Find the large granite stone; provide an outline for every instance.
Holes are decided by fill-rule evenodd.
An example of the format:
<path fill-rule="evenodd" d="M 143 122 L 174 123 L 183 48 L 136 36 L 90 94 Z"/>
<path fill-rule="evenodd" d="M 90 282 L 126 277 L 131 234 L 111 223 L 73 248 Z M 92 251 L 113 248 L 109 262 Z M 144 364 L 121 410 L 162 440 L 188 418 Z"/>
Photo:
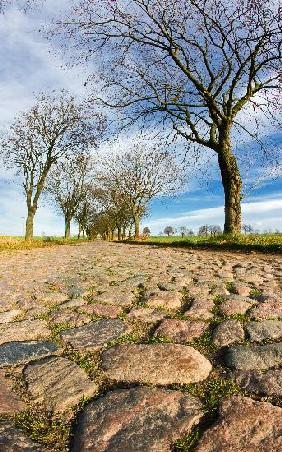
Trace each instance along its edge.
<path fill-rule="evenodd" d="M 46 452 L 49 450 L 39 444 L 34 442 L 26 436 L 25 436 L 23 432 L 18 429 L 14 428 L 10 421 L 0 421 L 0 451 L 3 452 Z"/>
<path fill-rule="evenodd" d="M 171 340 L 175 342 L 182 343 L 188 342 L 192 340 L 201 336 L 208 326 L 206 322 L 198 322 L 185 320 L 169 319 L 163 320 L 155 332 L 155 337 L 163 337 Z"/>
<path fill-rule="evenodd" d="M 213 332 L 213 340 L 216 346 L 223 347 L 234 343 L 243 341 L 245 336 L 243 327 L 239 321 L 233 320 L 226 320 L 218 325 Z"/>
<path fill-rule="evenodd" d="M 0 345 L 6 343 L 16 341 L 30 341 L 48 338 L 51 334 L 46 321 L 40 320 L 25 320 L 18 322 L 8 323 L 0 325 Z"/>
<path fill-rule="evenodd" d="M 177 344 L 152 344 L 148 345 L 140 344 L 131 344 L 114 347 L 102 353 L 102 367 L 109 379 L 122 382 L 139 382 L 163 385 L 176 383 L 183 384 L 201 381 L 207 378 L 212 368 L 211 363 L 202 355 L 198 351 L 191 347 Z"/>
<path fill-rule="evenodd" d="M 272 344 L 262 345 L 242 346 L 238 346 L 230 347 L 226 352 L 224 358 L 226 363 L 229 367 L 241 370 L 265 370 L 274 367 L 282 365 L 282 343 L 274 343 Z"/>
<path fill-rule="evenodd" d="M 282 321 L 276 320 L 265 320 L 260 322 L 251 322 L 246 325 L 246 330 L 248 334 L 251 341 L 258 342 L 265 340 L 270 339 L 274 340 L 282 338 Z"/>
<path fill-rule="evenodd" d="M 89 304 L 80 308 L 79 311 L 87 314 L 93 316 L 105 317 L 106 318 L 114 319 L 116 318 L 123 313 L 123 311 L 121 307 L 101 304 Z"/>
<path fill-rule="evenodd" d="M 222 302 L 219 309 L 223 315 L 229 316 L 233 315 L 244 314 L 251 308 L 255 301 L 249 298 L 240 296 L 240 295 L 233 294 L 226 297 L 225 301 Z"/>
<path fill-rule="evenodd" d="M 151 308 L 163 308 L 169 310 L 176 310 L 181 308 L 182 307 L 182 303 L 183 297 L 181 293 L 176 291 L 159 291 L 159 292 L 151 294 L 147 302 L 147 306 Z"/>
<path fill-rule="evenodd" d="M 265 372 L 260 372 L 252 370 L 244 372 L 238 371 L 234 373 L 234 377 L 237 383 L 243 390 L 260 395 L 267 396 L 271 396 L 282 397 L 282 369 L 272 369 Z"/>
<path fill-rule="evenodd" d="M 282 303 L 281 299 L 275 298 L 274 297 L 266 300 L 265 302 L 261 303 L 255 307 L 251 309 L 251 317 L 257 320 L 270 319 L 274 319 L 278 318 L 282 319 Z"/>
<path fill-rule="evenodd" d="M 202 297 L 198 297 L 193 300 L 191 305 L 189 309 L 184 313 L 185 316 L 190 317 L 196 320 L 208 320 L 214 317 L 213 316 L 212 310 L 214 307 L 214 303 L 212 299 L 208 298 L 208 296 L 204 296 Z"/>
<path fill-rule="evenodd" d="M 49 320 L 54 324 L 67 324 L 72 327 L 79 327 L 83 325 L 91 322 L 91 318 L 85 314 L 76 312 L 70 309 L 64 309 L 55 312 L 50 315 Z"/>
<path fill-rule="evenodd" d="M 91 397 L 97 393 L 98 386 L 90 380 L 84 370 L 73 362 L 67 359 L 59 357 L 50 357 L 43 360 L 37 361 L 30 364 L 24 369 L 23 374 L 29 392 L 36 403 L 43 403 L 49 409 L 56 412 L 63 412 L 75 405 L 83 398 Z"/>
<path fill-rule="evenodd" d="M 167 313 L 151 308 L 142 307 L 140 308 L 136 308 L 130 311 L 130 312 L 127 317 L 131 320 L 141 322 L 147 324 L 152 324 L 156 323 L 165 318 L 166 314 Z"/>
<path fill-rule="evenodd" d="M 169 452 L 173 443 L 181 437 L 189 433 L 194 425 L 197 425 L 203 414 L 198 400 L 190 395 L 175 391 L 139 387 L 126 390 L 118 390 L 111 392 L 89 404 L 79 418 L 78 425 L 74 438 L 73 452 L 91 451 L 102 452 Z"/>
<path fill-rule="evenodd" d="M 102 320 L 96 321 L 82 327 L 68 330 L 62 333 L 61 337 L 64 342 L 70 344 L 74 349 L 84 351 L 98 351 L 104 347 L 109 342 L 119 338 L 130 331 L 130 328 L 124 321 L 117 319 L 115 320 Z"/>
<path fill-rule="evenodd" d="M 12 389 L 12 385 L 10 381 L 6 378 L 4 372 L 0 372 L 0 415 L 13 415 L 19 411 L 25 410 L 26 405 L 17 395 Z"/>
<path fill-rule="evenodd" d="M 264 452 L 274 452 L 282 450 L 282 409 L 265 402 L 258 402 L 251 399 L 238 396 L 234 396 L 223 402 L 220 411 L 220 417 L 217 423 L 212 427 L 206 430 L 196 450 L 198 452 L 240 452 L 244 451 L 253 452 L 257 451 Z"/>
<path fill-rule="evenodd" d="M 0 367 L 9 366 L 23 363 L 42 357 L 47 356 L 57 351 L 58 349 L 57 345 L 53 343 L 49 342 L 10 342 L 0 346 Z"/>
<path fill-rule="evenodd" d="M 121 292 L 116 289 L 114 290 L 109 292 L 105 292 L 101 295 L 95 296 L 94 300 L 98 302 L 99 303 L 113 305 L 123 307 L 131 307 L 134 302 L 136 297 L 133 293 L 123 292 Z"/>

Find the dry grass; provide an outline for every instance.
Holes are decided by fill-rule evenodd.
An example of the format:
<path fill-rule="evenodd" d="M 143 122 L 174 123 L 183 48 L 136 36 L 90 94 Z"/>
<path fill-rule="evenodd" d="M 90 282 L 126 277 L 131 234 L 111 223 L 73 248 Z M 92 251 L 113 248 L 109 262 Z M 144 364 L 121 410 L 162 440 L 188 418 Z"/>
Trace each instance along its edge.
<path fill-rule="evenodd" d="M 76 245 L 82 242 L 82 240 L 78 240 L 74 238 L 68 240 L 58 237 L 36 237 L 32 240 L 28 241 L 24 240 L 25 239 L 21 237 L 9 236 L 0 236 L 0 252 L 3 251 L 24 250 L 29 249 L 50 247 L 54 246 L 70 244 L 72 245 Z"/>

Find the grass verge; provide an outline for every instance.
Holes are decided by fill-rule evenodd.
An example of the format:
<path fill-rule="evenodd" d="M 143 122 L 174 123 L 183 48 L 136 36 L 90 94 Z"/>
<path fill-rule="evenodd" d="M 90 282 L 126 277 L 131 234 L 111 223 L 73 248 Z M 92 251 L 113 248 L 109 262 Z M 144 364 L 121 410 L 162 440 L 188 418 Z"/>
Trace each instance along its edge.
<path fill-rule="evenodd" d="M 159 237 L 153 236 L 147 239 L 126 241 L 125 243 L 128 243 L 142 245 L 154 245 L 166 247 L 180 247 L 185 248 L 208 249 L 249 252 L 254 251 L 274 253 L 282 253 L 282 234 L 268 234 L 262 235 L 258 234 L 242 235 L 222 235 L 214 237 L 200 237 L 196 236 L 187 238 L 175 237 Z"/>
<path fill-rule="evenodd" d="M 0 236 L 0 251 L 27 250 L 37 248 L 42 248 L 68 244 L 69 245 L 77 245 L 87 240 L 82 239 L 72 238 L 67 240 L 63 238 L 57 237 L 36 237 L 32 240 L 28 241 L 24 240 L 24 238 L 20 237 L 16 237 Z"/>

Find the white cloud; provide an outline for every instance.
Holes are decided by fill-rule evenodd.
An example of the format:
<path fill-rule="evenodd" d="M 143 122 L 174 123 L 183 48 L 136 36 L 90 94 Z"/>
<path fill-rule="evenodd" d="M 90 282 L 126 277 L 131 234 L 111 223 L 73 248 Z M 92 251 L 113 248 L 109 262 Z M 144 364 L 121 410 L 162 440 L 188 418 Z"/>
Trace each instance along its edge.
<path fill-rule="evenodd" d="M 170 225 L 178 227 L 182 225 L 188 226 L 196 231 L 202 224 L 218 224 L 222 226 L 224 222 L 224 206 L 195 210 L 176 216 L 170 216 L 161 218 L 154 220 L 144 221 L 144 224 L 148 225 L 154 234 L 156 234 L 163 230 L 166 225 Z M 282 230 L 282 199 L 277 199 L 274 195 L 274 199 L 269 199 L 261 201 L 255 202 L 242 203 L 243 222 L 250 224 L 261 230 L 268 229 L 277 229 Z"/>
<path fill-rule="evenodd" d="M 85 95 L 85 89 L 83 84 L 87 75 L 81 68 L 68 68 L 66 71 L 64 63 L 60 56 L 52 51 L 51 43 L 42 36 L 38 31 L 46 17 L 46 13 L 43 8 L 37 15 L 26 15 L 15 9 L 10 9 L 6 14 L 0 17 L 0 40 L 1 44 L 0 49 L 1 64 L 0 85 L 0 124 L 5 124 L 13 119 L 14 115 L 20 111 L 24 110 L 33 103 L 34 93 L 47 89 L 58 89 L 65 88 L 79 95 Z"/>

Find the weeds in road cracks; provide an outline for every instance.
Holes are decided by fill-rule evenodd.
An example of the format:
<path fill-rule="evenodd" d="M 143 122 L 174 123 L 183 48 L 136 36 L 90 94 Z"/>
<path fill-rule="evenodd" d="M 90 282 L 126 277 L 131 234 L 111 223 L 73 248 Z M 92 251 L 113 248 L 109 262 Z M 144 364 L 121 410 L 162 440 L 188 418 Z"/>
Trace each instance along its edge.
<path fill-rule="evenodd" d="M 15 417 L 15 427 L 22 430 L 34 441 L 42 444 L 51 449 L 50 450 L 60 452 L 68 451 L 69 438 L 71 427 L 71 420 L 67 420 L 59 417 L 54 417 L 52 413 L 44 410 L 43 408 L 38 406 L 29 409 L 29 410 L 19 413 Z"/>

